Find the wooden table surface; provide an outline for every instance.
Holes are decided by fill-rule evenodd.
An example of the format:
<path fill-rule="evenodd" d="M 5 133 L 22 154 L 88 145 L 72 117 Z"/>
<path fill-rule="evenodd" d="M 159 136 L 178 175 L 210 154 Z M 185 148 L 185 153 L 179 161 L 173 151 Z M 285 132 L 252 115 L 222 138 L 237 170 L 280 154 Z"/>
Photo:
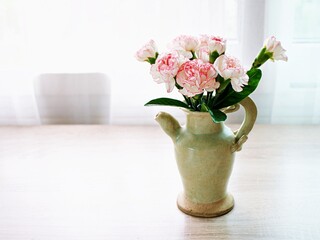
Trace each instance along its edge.
<path fill-rule="evenodd" d="M 228 214 L 218 218 L 206 219 L 188 216 L 179 211 L 176 206 L 176 198 L 182 187 L 174 158 L 172 143 L 159 127 L 111 126 L 80 126 L 71 125 L 63 126 L 0 127 L 0 240 L 68 240 L 145 239 L 205 239 L 320 239 L 320 126 L 282 126 L 256 125 L 242 151 L 237 153 L 234 169 L 229 185 L 229 191 L 235 196 L 235 208 Z"/>

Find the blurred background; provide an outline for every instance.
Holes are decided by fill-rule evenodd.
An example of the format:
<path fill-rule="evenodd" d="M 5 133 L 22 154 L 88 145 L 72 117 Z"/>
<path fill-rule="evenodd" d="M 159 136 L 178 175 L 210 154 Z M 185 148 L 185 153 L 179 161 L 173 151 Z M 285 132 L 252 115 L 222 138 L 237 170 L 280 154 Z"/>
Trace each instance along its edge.
<path fill-rule="evenodd" d="M 162 107 L 143 107 L 144 103 L 154 98 L 161 97 L 183 98 L 176 92 L 167 95 L 164 84 L 159 85 L 155 83 L 149 73 L 149 64 L 136 61 L 133 54 L 149 39 L 154 39 L 159 47 L 160 52 L 166 51 L 167 44 L 178 35 L 183 34 L 197 35 L 202 34 L 219 35 L 227 38 L 227 53 L 236 56 L 246 66 L 250 66 L 254 58 L 261 49 L 264 39 L 273 34 L 282 42 L 289 58 L 288 62 L 267 63 L 262 67 L 263 77 L 257 90 L 251 95 L 258 107 L 258 122 L 272 124 L 320 124 L 320 76 L 318 56 L 320 56 L 320 0 L 197 0 L 133 0 L 0 0 L 0 125 L 25 125 L 61 123 L 66 124 L 154 124 L 154 115 L 160 110 L 167 111 L 183 119 L 183 113 L 178 109 Z M 243 112 L 228 115 L 230 122 L 241 122 Z"/>

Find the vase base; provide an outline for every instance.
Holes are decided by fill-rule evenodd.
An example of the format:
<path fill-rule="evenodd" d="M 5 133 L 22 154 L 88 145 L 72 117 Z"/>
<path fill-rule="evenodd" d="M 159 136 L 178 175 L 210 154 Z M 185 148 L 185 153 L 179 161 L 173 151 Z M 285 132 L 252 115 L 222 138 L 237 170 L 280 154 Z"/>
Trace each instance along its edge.
<path fill-rule="evenodd" d="M 216 202 L 212 203 L 205 204 L 195 203 L 188 200 L 184 194 L 185 193 L 180 193 L 177 200 L 177 205 L 180 210 L 186 214 L 193 216 L 200 217 L 207 217 L 205 218 L 217 217 L 225 214 L 229 212 L 233 209 L 234 205 L 234 200 L 233 195 L 229 194 L 224 198 Z"/>

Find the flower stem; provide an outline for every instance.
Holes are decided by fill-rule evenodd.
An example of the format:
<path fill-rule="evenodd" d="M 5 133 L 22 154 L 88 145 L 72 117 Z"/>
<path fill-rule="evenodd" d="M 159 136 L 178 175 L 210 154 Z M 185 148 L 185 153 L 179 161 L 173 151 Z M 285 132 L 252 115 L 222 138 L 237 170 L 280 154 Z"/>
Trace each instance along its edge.
<path fill-rule="evenodd" d="M 272 52 L 268 52 L 265 47 L 264 47 L 257 56 L 252 64 L 252 68 L 258 68 L 266 62 L 267 60 L 272 59 L 273 55 L 273 53 Z"/>
<path fill-rule="evenodd" d="M 189 98 L 182 94 L 182 95 L 184 98 L 188 106 L 192 107 L 192 102 L 191 104 L 190 98 Z"/>
<path fill-rule="evenodd" d="M 207 95 L 206 104 L 208 105 L 211 100 L 213 92 L 208 92 Z"/>
<path fill-rule="evenodd" d="M 221 93 L 216 92 L 216 95 L 214 96 L 213 101 L 211 101 L 210 105 L 212 105 L 212 108 L 214 106 L 218 99 Z"/>

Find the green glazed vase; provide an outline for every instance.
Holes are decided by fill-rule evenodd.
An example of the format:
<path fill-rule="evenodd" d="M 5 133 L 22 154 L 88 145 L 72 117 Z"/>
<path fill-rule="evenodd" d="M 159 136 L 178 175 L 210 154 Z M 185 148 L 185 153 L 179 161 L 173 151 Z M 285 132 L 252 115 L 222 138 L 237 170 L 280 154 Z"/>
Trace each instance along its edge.
<path fill-rule="evenodd" d="M 223 123 L 214 123 L 208 112 L 196 112 L 185 110 L 186 116 L 186 125 L 181 127 L 177 120 L 167 113 L 161 111 L 155 118 L 162 128 L 171 138 L 174 144 L 176 159 L 184 189 L 179 195 L 177 201 L 178 208 L 183 212 L 189 215 L 201 217 L 216 217 L 227 213 L 233 209 L 234 203 L 233 196 L 227 192 L 228 181 L 232 171 L 235 154 L 235 152 L 241 150 L 242 144 L 247 140 L 247 136 L 253 127 L 257 114 L 257 108 L 253 101 L 248 97 L 239 103 L 245 108 L 245 118 L 241 126 L 237 131 L 233 132 Z M 221 110 L 227 113 L 239 110 L 239 104 Z"/>

